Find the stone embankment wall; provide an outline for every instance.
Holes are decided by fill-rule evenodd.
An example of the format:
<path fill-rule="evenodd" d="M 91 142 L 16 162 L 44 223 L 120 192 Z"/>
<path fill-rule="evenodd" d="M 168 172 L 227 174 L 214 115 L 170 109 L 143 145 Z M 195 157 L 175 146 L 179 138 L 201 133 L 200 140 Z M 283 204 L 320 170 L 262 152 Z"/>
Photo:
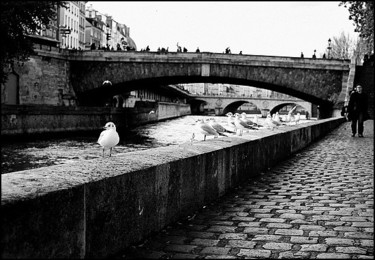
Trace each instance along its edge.
<path fill-rule="evenodd" d="M 169 224 L 196 211 L 221 196 L 247 179 L 255 176 L 327 134 L 344 121 L 342 117 L 315 121 L 300 125 L 271 130 L 257 131 L 249 135 L 226 137 L 123 154 L 102 158 L 11 173 L 2 175 L 2 215 L 1 257 L 6 258 L 102 258 L 115 253 L 129 245 L 140 241 L 155 231 L 159 231 Z"/>
<path fill-rule="evenodd" d="M 142 107 L 121 109 L 122 108 L 100 107 L 78 107 L 46 106 L 18 105 L 2 105 L 1 120 L 1 136 L 22 136 L 34 134 L 65 133 L 79 131 L 89 131 L 102 129 L 106 122 L 112 121 L 120 131 L 126 128 L 153 121 L 157 121 L 191 114 L 189 105 L 163 102 L 155 102 L 151 108 Z M 154 113 L 150 114 L 151 109 Z"/>

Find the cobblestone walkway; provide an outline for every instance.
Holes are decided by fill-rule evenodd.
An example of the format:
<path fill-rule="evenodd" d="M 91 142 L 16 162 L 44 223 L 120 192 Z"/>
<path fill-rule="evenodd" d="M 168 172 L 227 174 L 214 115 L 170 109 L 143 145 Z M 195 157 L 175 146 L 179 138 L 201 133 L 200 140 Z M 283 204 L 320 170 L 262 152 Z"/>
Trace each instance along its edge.
<path fill-rule="evenodd" d="M 266 172 L 260 177 L 245 184 L 216 202 L 204 207 L 199 211 L 152 236 L 142 243 L 128 248 L 114 258 L 122 259 L 149 258 L 169 259 L 188 258 L 209 259 L 226 258 L 224 259 L 265 258 L 356 259 L 373 259 L 374 239 L 374 196 L 374 133 L 373 119 L 365 122 L 364 138 L 351 137 L 350 123 L 346 122 L 324 138 L 308 147 L 299 153 Z"/>

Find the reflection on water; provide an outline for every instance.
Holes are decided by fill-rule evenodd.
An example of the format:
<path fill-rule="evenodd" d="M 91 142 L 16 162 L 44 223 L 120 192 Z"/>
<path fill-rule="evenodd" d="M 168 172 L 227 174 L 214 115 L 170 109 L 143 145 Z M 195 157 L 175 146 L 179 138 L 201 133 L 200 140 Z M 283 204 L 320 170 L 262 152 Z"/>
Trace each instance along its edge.
<path fill-rule="evenodd" d="M 99 144 L 96 143 L 100 133 L 100 129 L 96 134 L 81 134 L 77 136 L 66 137 L 57 139 L 39 140 L 21 142 L 5 143 L 2 142 L 1 151 L 1 174 L 59 164 L 63 164 L 90 159 L 102 157 L 102 150 Z M 112 151 L 112 155 L 148 149 L 158 147 L 184 143 L 189 142 L 194 131 L 196 135 L 195 140 L 203 140 L 203 136 L 195 131 L 195 121 L 200 118 L 209 118 L 209 116 L 186 116 L 179 118 L 150 124 L 141 126 L 120 134 L 120 142 Z M 219 117 L 215 117 L 216 121 L 229 129 L 226 115 Z"/>

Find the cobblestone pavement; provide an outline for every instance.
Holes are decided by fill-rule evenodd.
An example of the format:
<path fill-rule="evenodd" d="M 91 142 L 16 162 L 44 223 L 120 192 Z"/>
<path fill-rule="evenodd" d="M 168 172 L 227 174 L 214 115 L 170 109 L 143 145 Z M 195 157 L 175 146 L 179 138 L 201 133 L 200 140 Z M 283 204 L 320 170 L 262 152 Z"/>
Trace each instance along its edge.
<path fill-rule="evenodd" d="M 374 136 L 373 119 L 365 122 L 364 138 L 351 137 L 350 123 L 346 122 L 322 139 L 290 158 L 265 172 L 258 178 L 247 183 L 188 217 L 168 227 L 139 244 L 128 248 L 114 258 L 122 259 L 149 258 L 169 259 L 188 258 L 209 259 L 226 258 L 224 259 L 267 258 L 353 259 L 373 259 L 374 236 L 374 188 L 373 184 L 374 166 Z"/>

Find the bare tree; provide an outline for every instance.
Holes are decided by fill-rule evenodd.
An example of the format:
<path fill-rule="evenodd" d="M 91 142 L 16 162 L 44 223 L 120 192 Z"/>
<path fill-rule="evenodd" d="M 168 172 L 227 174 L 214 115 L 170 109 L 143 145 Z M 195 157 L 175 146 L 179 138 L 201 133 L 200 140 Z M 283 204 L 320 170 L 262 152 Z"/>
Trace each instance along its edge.
<path fill-rule="evenodd" d="M 332 47 L 330 55 L 332 58 L 339 59 L 351 59 L 353 52 L 353 48 L 355 45 L 354 40 L 350 38 L 349 34 L 345 34 L 344 32 L 341 32 L 340 36 L 336 37 L 332 37 L 332 43 L 331 47 Z"/>
<path fill-rule="evenodd" d="M 360 37 L 356 42 L 355 50 L 353 54 L 354 55 L 355 55 L 356 64 L 360 65 L 361 64 L 363 63 L 364 56 L 369 53 L 369 45 L 367 40 L 365 39 Z"/>
<path fill-rule="evenodd" d="M 340 36 L 336 37 L 332 37 L 332 43 L 331 47 L 332 47 L 331 51 L 330 56 L 335 59 L 350 59 L 355 58 L 357 64 L 360 64 L 366 52 L 366 43 L 363 38 L 354 39 L 350 37 L 350 35 L 343 32 L 341 32 Z"/>

